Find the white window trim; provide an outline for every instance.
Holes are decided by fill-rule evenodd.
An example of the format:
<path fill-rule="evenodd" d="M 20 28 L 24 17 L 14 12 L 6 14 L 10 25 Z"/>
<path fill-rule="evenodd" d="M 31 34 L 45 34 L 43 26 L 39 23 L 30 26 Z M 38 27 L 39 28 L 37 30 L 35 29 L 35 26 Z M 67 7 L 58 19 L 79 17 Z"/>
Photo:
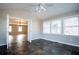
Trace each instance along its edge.
<path fill-rule="evenodd" d="M 61 21 L 61 34 L 55 34 L 57 35 L 67 35 L 65 34 L 64 33 L 64 26 L 63 22 L 65 21 L 62 20 L 69 18 L 78 17 L 78 25 L 79 23 L 79 16 L 68 16 L 70 17 L 65 17 L 60 19 Z M 46 33 L 42 32 L 44 34 L 53 34 L 55 33 L 52 33 L 52 27 L 51 29 L 52 25 L 52 21 L 51 23 L 52 20 L 47 21 L 50 22 L 50 33 Z M 78 34 L 79 32 L 79 24 L 78 26 Z M 43 20 L 43 22 L 44 22 L 44 21 Z M 46 21 L 45 20 L 45 22 L 46 22 Z"/>

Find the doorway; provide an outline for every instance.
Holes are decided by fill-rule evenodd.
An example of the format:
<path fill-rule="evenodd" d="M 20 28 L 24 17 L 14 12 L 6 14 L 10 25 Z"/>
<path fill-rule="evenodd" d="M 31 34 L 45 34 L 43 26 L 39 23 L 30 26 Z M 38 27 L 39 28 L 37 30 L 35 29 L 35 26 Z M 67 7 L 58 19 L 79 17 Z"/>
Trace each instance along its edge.
<path fill-rule="evenodd" d="M 12 17 L 9 18 L 8 32 L 9 36 L 8 41 L 8 54 L 28 54 L 28 43 L 29 45 L 28 36 L 28 20 L 18 18 Z"/>

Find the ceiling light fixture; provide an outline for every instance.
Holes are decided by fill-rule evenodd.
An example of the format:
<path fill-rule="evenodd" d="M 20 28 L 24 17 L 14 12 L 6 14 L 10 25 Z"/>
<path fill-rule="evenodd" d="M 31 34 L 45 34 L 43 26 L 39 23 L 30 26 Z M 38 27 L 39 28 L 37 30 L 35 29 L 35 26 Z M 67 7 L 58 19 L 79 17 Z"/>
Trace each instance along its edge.
<path fill-rule="evenodd" d="M 42 13 L 40 12 L 45 11 L 46 11 L 46 9 L 43 4 L 38 4 L 38 6 L 36 8 L 36 12 Z"/>

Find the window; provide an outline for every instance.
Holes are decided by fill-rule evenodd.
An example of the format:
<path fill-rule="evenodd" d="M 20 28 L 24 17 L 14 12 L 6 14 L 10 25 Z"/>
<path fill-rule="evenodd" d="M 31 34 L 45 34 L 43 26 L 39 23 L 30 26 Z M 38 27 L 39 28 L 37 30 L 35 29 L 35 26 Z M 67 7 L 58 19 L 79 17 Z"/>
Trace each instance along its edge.
<path fill-rule="evenodd" d="M 61 20 L 53 20 L 51 26 L 51 32 L 54 34 L 61 34 Z"/>
<path fill-rule="evenodd" d="M 73 18 L 68 18 L 63 20 L 63 30 L 65 35 L 79 35 L 78 32 L 79 27 L 78 22 L 78 17 L 71 17 Z"/>
<path fill-rule="evenodd" d="M 43 33 L 50 33 L 50 21 L 47 21 L 43 23 Z"/>
<path fill-rule="evenodd" d="M 18 29 L 19 32 L 23 31 L 22 30 L 22 26 L 19 26 Z"/>
<path fill-rule="evenodd" d="M 57 20 L 53 21 L 47 21 L 43 22 L 43 33 L 47 33 L 60 34 L 61 32 L 61 20 Z"/>
<path fill-rule="evenodd" d="M 43 33 L 47 33 L 58 34 L 71 35 L 77 35 L 75 36 L 79 35 L 79 22 L 78 15 L 77 17 L 68 18 L 61 20 L 62 19 L 58 20 L 47 21 L 43 22 Z"/>
<path fill-rule="evenodd" d="M 12 32 L 12 26 L 9 26 L 9 32 Z"/>

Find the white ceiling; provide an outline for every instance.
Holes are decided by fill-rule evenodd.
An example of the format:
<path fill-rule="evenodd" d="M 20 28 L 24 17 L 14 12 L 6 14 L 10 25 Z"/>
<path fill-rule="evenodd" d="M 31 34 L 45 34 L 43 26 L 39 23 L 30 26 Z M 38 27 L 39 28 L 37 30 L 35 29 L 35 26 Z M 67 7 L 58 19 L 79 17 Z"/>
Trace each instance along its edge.
<path fill-rule="evenodd" d="M 64 3 L 66 4 L 62 3 L 54 3 L 50 4 L 49 2 L 49 4 L 45 4 L 45 8 L 47 9 L 46 12 L 39 13 L 35 12 L 35 9 L 38 4 L 36 3 L 7 3 L 3 4 L 5 3 L 0 3 L 0 10 L 3 10 L 7 13 L 11 15 L 9 16 L 18 17 L 27 18 L 40 19 L 44 19 L 48 17 L 58 15 L 72 11 L 74 11 L 79 10 L 79 4 L 77 3 Z"/>

